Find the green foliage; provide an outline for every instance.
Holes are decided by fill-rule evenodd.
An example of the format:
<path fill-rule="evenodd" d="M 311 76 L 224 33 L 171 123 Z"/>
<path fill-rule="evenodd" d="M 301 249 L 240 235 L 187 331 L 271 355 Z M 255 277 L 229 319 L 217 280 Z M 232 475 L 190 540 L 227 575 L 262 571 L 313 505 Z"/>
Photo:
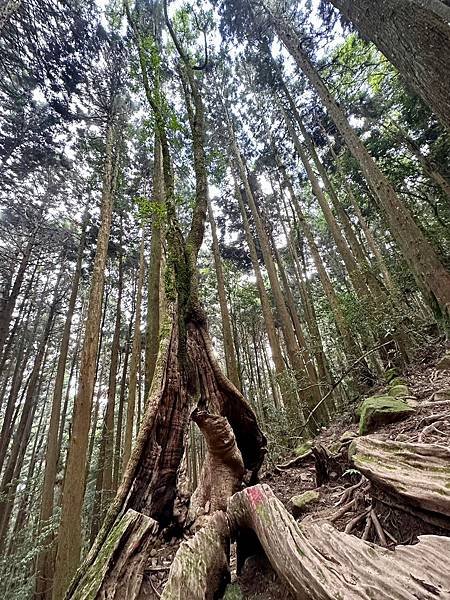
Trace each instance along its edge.
<path fill-rule="evenodd" d="M 139 215 L 142 221 L 155 223 L 160 226 L 166 222 L 167 214 L 166 206 L 164 202 L 159 202 L 144 196 L 136 196 L 134 201 L 138 208 Z"/>

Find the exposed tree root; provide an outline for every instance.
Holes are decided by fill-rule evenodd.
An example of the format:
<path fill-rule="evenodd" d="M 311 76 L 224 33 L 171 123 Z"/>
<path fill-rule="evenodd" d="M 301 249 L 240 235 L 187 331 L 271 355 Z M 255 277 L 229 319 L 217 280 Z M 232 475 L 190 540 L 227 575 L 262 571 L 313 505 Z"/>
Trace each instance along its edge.
<path fill-rule="evenodd" d="M 450 495 L 449 491 L 450 477 L 449 473 L 450 457 L 450 449 L 444 446 L 401 442 L 390 440 L 381 440 L 373 436 L 365 436 L 356 439 L 353 443 L 350 452 L 353 463 L 370 481 L 373 485 L 387 491 L 392 495 L 398 497 L 402 503 L 438 518 L 447 520 L 450 527 Z"/>
<path fill-rule="evenodd" d="M 298 466 L 306 459 L 312 456 L 312 452 L 310 449 L 309 451 L 285 463 L 277 465 L 276 466 L 277 471 L 282 472 L 283 470 L 293 468 Z"/>
<path fill-rule="evenodd" d="M 182 543 L 176 555 L 171 567 L 168 581 L 161 596 L 163 600 L 187 599 L 192 600 L 212 600 L 224 589 L 229 580 L 228 551 L 230 532 L 228 520 L 224 512 L 219 511 L 213 515 L 206 526 L 199 530 L 193 538 Z"/>
<path fill-rule="evenodd" d="M 357 503 L 358 500 L 359 499 L 355 498 L 343 506 L 330 517 L 330 522 L 335 522 L 341 518 L 344 515 L 355 507 Z"/>
<path fill-rule="evenodd" d="M 450 552 L 450 537 L 422 536 L 416 546 L 397 547 L 394 552 L 368 543 L 356 537 L 339 532 L 326 522 L 315 522 L 304 525 L 298 524 L 273 494 L 268 486 L 259 485 L 235 494 L 229 501 L 227 513 L 228 521 L 223 513 L 217 513 L 204 529 L 198 532 L 190 545 L 183 544 L 172 567 L 163 596 L 164 600 L 213 598 L 227 576 L 223 558 L 226 554 L 228 534 L 235 535 L 237 531 L 252 530 L 275 571 L 289 587 L 295 597 L 304 600 L 334 600 L 339 597 L 348 600 L 390 600 L 394 598 L 398 600 L 435 600 L 448 598 L 450 593 L 450 579 L 447 569 Z M 223 544 L 221 552 L 216 551 L 219 543 Z M 372 521 L 375 513 L 372 509 L 370 514 Z M 188 590 L 180 595 L 180 589 Z M 185 581 L 187 587 L 181 588 Z M 215 574 L 208 577 L 206 573 Z M 217 528 L 214 519 L 218 521 Z"/>
<path fill-rule="evenodd" d="M 366 485 L 368 483 L 367 480 L 364 476 L 361 476 L 361 478 L 359 482 L 350 487 L 345 489 L 340 498 L 336 506 L 340 506 L 344 504 L 350 499 L 351 499 L 355 491 L 359 489 L 365 481 Z"/>
<path fill-rule="evenodd" d="M 373 523 L 378 537 L 380 542 L 381 546 L 386 547 L 387 547 L 387 543 L 385 533 L 381 525 L 377 515 L 375 511 L 372 508 L 370 512 L 371 518 Z"/>

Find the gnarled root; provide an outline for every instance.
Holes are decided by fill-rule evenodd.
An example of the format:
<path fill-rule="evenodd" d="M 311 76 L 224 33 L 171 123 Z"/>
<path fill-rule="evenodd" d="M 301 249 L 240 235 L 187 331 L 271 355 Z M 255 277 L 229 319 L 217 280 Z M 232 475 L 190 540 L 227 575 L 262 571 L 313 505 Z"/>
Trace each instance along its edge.
<path fill-rule="evenodd" d="M 298 524 L 266 485 L 258 485 L 239 492 L 230 499 L 226 516 L 219 512 L 211 519 L 207 526 L 196 534 L 192 541 L 182 545 L 171 570 L 163 598 L 168 600 L 213 598 L 221 579 L 204 573 L 222 573 L 221 567 L 216 567 L 216 555 L 226 556 L 227 526 L 232 536 L 239 530 L 253 530 L 272 566 L 297 598 L 304 600 L 333 600 L 338 597 L 348 600 L 369 600 L 375 597 L 380 600 L 411 600 L 418 598 L 433 600 L 447 598 L 450 593 L 450 580 L 447 569 L 450 552 L 450 538 L 437 536 L 420 536 L 418 545 L 397 547 L 393 552 L 336 530 L 327 522 L 313 522 L 306 525 Z M 220 552 L 217 551 L 217 543 L 222 544 Z"/>
<path fill-rule="evenodd" d="M 207 525 L 198 531 L 194 537 L 182 543 L 176 555 L 171 567 L 168 581 L 161 596 L 162 600 L 209 600 L 217 597 L 224 589 L 230 578 L 228 563 L 230 531 L 227 518 L 224 512 L 218 510 L 210 519 Z"/>
<path fill-rule="evenodd" d="M 192 412 L 192 419 L 198 426 L 202 432 L 207 446 L 207 454 L 197 488 L 192 496 L 188 519 L 188 523 L 195 522 L 196 526 L 205 523 L 204 516 L 212 515 L 217 511 L 225 511 L 228 499 L 240 489 L 244 473 L 244 463 L 240 452 L 237 446 L 233 430 L 225 417 L 210 414 L 206 411 L 197 409 Z"/>

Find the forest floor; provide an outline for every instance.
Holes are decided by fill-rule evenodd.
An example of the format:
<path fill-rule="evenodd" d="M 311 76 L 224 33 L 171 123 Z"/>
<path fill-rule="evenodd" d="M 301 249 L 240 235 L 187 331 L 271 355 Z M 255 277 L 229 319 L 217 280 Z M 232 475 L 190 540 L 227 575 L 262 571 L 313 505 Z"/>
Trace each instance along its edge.
<path fill-rule="evenodd" d="M 342 473 L 331 472 L 329 480 L 317 488 L 315 461 L 311 454 L 294 467 L 267 466 L 261 477 L 261 482 L 269 485 L 288 510 L 292 511 L 291 498 L 308 490 L 319 491 L 319 500 L 303 509 L 300 515 L 294 513 L 298 521 L 322 519 L 332 520 L 335 527 L 341 531 L 351 528 L 351 533 L 361 538 L 364 534 L 366 520 L 362 519 L 355 525 L 348 524 L 359 514 L 373 506 L 386 537 L 387 548 L 393 548 L 398 544 L 411 544 L 417 542 L 417 536 L 423 534 L 449 534 L 434 525 L 427 524 L 404 512 L 375 501 L 370 495 L 370 485 L 349 464 L 345 465 L 349 441 L 340 444 L 340 437 L 350 437 L 350 432 L 357 436 L 358 425 L 355 421 L 353 408 L 337 419 L 314 439 L 314 445 L 320 444 L 328 449 L 341 446 L 340 455 L 345 458 Z M 450 398 L 450 371 L 438 371 L 435 367 L 437 356 L 437 350 L 427 349 L 401 376 L 406 379 L 411 395 L 415 397 L 416 410 L 408 419 L 379 428 L 376 433 L 377 437 L 405 442 L 423 442 L 429 444 L 448 445 L 450 440 L 450 419 L 433 424 L 432 414 L 442 413 L 442 408 L 430 406 L 420 408 L 422 403 Z M 231 555 L 232 584 L 226 596 L 229 600 L 289 600 L 293 597 L 264 558 L 248 557 L 240 576 L 235 573 L 235 549 L 233 544 Z M 158 598 L 164 586 L 172 559 L 178 547 L 178 542 L 174 539 L 153 551 L 147 575 L 149 598 Z M 357 483 L 361 484 L 352 497 L 357 497 L 357 502 L 353 508 L 341 516 L 336 517 L 342 506 L 346 491 Z M 369 536 L 364 539 L 381 544 L 375 527 L 371 527 Z M 370 390 L 370 396 L 384 392 L 383 386 Z"/>

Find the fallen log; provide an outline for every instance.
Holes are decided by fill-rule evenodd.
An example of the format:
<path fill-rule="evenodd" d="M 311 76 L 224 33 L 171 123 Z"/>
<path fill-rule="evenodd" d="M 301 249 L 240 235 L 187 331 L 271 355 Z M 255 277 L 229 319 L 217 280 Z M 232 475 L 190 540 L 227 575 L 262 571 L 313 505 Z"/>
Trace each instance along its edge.
<path fill-rule="evenodd" d="M 231 535 L 242 530 L 252 530 L 275 571 L 299 600 L 333 600 L 340 598 L 347 600 L 418 600 L 448 600 L 450 596 L 450 576 L 448 569 L 450 558 L 450 538 L 437 536 L 420 536 L 418 544 L 413 546 L 398 546 L 393 552 L 334 529 L 330 523 L 322 521 L 302 525 L 297 523 L 267 485 L 257 485 L 236 494 L 229 501 L 227 512 Z M 173 564 L 163 596 L 164 600 L 198 600 L 215 597 L 217 578 L 207 578 L 204 574 L 215 570 L 218 541 L 224 549 L 227 539 L 223 513 L 218 513 L 220 517 L 217 525 L 214 517 L 205 528 L 197 533 L 190 547 L 182 545 Z M 199 586 L 194 579 L 200 575 Z M 188 587 L 180 587 L 186 581 Z M 204 544 L 202 534 L 208 541 Z"/>
<path fill-rule="evenodd" d="M 355 439 L 349 450 L 349 454 L 354 465 L 360 471 L 374 484 L 391 494 L 401 498 L 410 505 L 425 511 L 429 511 L 450 518 L 450 448 L 443 446 L 402 442 L 391 440 L 384 441 L 372 436 L 366 436 Z"/>

